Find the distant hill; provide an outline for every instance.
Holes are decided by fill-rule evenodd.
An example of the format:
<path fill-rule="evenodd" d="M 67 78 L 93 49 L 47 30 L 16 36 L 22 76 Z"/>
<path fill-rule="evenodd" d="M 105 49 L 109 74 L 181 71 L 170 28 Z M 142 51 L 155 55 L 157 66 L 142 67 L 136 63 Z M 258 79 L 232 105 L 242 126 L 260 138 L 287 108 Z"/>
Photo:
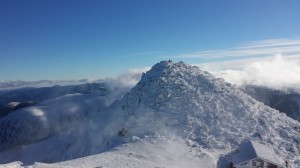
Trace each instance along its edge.
<path fill-rule="evenodd" d="M 267 88 L 268 87 L 249 85 L 244 86 L 240 89 L 255 99 L 262 102 L 266 105 L 279 111 L 284 113 L 288 116 L 296 120 L 300 121 L 300 95 L 299 93 L 292 90 L 279 90 Z"/>

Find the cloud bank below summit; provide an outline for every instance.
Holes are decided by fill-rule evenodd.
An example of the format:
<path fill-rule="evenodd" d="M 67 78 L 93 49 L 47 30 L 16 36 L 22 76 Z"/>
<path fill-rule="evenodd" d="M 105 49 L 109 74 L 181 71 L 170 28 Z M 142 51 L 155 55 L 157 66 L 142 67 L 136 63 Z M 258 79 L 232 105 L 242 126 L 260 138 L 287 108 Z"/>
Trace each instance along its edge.
<path fill-rule="evenodd" d="M 231 61 L 218 62 L 210 63 L 194 64 L 202 69 L 211 73 L 217 77 L 224 78 L 228 82 L 234 84 L 238 86 L 248 85 L 252 85 L 265 86 L 270 88 L 279 89 L 293 89 L 300 92 L 300 56 L 289 56 L 289 57 L 278 55 L 273 57 L 253 58 L 243 59 Z M 13 88 L 30 87 L 47 87 L 55 85 L 62 85 L 86 83 L 101 82 L 105 81 L 110 83 L 112 87 L 115 86 L 129 87 L 133 87 L 140 79 L 142 73 L 148 71 L 151 67 L 144 67 L 146 68 L 135 69 L 131 69 L 121 74 L 114 78 L 109 78 L 101 80 L 99 79 L 87 79 L 75 81 L 38 81 L 30 82 L 14 81 L 0 84 L 0 90 Z"/>
<path fill-rule="evenodd" d="M 149 67 L 146 67 L 142 68 L 134 68 L 130 69 L 123 73 L 122 73 L 116 77 L 102 79 L 98 78 L 89 78 L 78 80 L 49 80 L 29 81 L 9 81 L 0 83 L 0 91 L 7 90 L 17 89 L 27 87 L 32 87 L 36 88 L 45 87 L 51 87 L 57 85 L 63 86 L 70 85 L 77 85 L 87 83 L 98 83 L 105 82 L 109 83 L 113 88 L 114 86 L 121 87 L 126 87 L 124 88 L 132 87 L 139 81 L 142 74 L 142 73 L 147 71 L 151 68 Z"/>
<path fill-rule="evenodd" d="M 239 86 L 248 85 L 252 85 L 265 86 L 270 88 L 279 89 L 284 89 L 288 88 L 293 89 L 300 91 L 300 56 L 286 57 L 279 55 L 272 57 L 244 59 L 243 60 L 231 61 L 217 63 L 213 63 L 197 64 L 202 69 L 208 71 L 218 77 L 224 78 L 228 82 Z"/>
<path fill-rule="evenodd" d="M 236 47 L 222 50 L 216 50 L 202 51 L 182 54 L 175 57 L 185 60 L 186 59 L 192 60 L 190 62 L 204 70 L 214 74 L 215 76 L 223 78 L 227 81 L 238 86 L 249 85 L 254 85 L 263 86 L 276 89 L 293 89 L 300 92 L 300 40 L 298 36 L 294 38 L 286 39 L 269 39 L 245 43 Z M 197 64 L 197 61 L 202 63 Z M 228 60 L 226 61 L 219 61 L 221 60 Z"/>

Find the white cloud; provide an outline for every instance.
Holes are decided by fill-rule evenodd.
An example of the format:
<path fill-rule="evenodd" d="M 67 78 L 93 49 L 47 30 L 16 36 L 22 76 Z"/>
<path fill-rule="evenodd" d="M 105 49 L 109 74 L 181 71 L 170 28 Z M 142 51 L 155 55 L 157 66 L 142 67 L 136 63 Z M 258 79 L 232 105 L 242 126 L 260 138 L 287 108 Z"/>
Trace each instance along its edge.
<path fill-rule="evenodd" d="M 290 39 L 266 39 L 268 40 L 264 40 L 253 42 L 248 43 L 242 46 L 241 48 L 251 48 L 266 47 L 270 47 L 283 46 L 300 45 L 300 40 Z"/>
<path fill-rule="evenodd" d="M 266 40 L 259 41 L 253 42 L 251 42 L 235 48 L 222 50 L 213 50 L 196 52 L 178 55 L 177 57 L 183 59 L 194 58 L 209 59 L 230 58 L 241 58 L 262 57 L 267 57 L 279 54 L 281 54 L 285 56 L 294 56 L 300 53 L 300 40 L 294 39 L 270 39 Z"/>
<path fill-rule="evenodd" d="M 248 84 L 256 85 L 265 86 L 278 89 L 293 88 L 300 91 L 300 56 L 289 57 L 285 57 L 278 55 L 274 57 L 269 57 L 257 59 L 247 59 L 235 61 L 230 61 L 217 63 L 213 63 L 199 64 L 198 66 L 202 69 L 206 70 L 214 74 L 215 76 L 224 78 L 227 81 L 234 84 L 240 86 Z"/>

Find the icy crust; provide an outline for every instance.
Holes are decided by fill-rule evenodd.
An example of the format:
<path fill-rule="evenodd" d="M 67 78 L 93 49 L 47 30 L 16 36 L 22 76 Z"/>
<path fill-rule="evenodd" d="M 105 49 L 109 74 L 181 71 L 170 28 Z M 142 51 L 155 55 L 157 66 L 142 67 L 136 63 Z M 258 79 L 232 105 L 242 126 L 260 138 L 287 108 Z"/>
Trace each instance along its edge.
<path fill-rule="evenodd" d="M 213 151 L 226 149 L 230 150 L 236 148 L 239 143 L 246 139 L 252 139 L 257 140 L 274 148 L 276 153 L 283 159 L 287 159 L 296 165 L 300 167 L 300 123 L 277 111 L 266 106 L 247 95 L 228 83 L 221 79 L 216 78 L 207 72 L 200 70 L 196 67 L 187 65 L 183 63 L 175 63 L 163 61 L 153 66 L 152 69 L 142 76 L 141 80 L 124 98 L 113 105 L 115 114 L 123 114 L 122 118 L 123 122 L 118 126 L 126 129 L 130 135 L 140 135 L 156 131 L 162 134 L 175 134 L 184 138 L 189 145 L 202 148 Z"/>

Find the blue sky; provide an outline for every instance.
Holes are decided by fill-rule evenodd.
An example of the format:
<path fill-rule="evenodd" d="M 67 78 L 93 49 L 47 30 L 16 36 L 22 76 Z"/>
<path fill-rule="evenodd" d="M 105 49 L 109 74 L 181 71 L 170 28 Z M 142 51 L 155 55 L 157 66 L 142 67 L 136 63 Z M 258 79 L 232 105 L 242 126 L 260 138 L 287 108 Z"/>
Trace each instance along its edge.
<path fill-rule="evenodd" d="M 243 54 L 250 57 L 258 57 L 271 55 L 276 53 L 270 52 L 278 50 L 278 54 L 297 54 L 300 50 L 299 32 L 300 28 L 300 0 L 294 0 L 228 0 L 224 1 L 210 0 L 101 0 L 53 0 L 49 1 L 39 0 L 0 0 L 0 82 L 15 80 L 65 79 L 100 78 L 114 76 L 131 68 L 139 68 L 150 66 L 162 60 L 172 59 L 176 61 L 182 60 L 186 62 L 194 64 L 244 58 Z M 257 51 L 261 53 L 252 54 Z"/>

